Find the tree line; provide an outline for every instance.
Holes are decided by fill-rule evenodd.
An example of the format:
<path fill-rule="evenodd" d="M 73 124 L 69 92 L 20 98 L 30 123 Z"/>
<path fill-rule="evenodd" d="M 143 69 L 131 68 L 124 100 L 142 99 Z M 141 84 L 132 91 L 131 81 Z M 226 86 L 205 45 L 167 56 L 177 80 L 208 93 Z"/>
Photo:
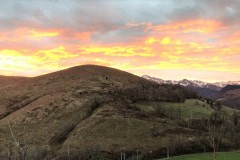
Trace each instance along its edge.
<path fill-rule="evenodd" d="M 119 88 L 115 91 L 115 95 L 118 97 L 123 97 L 128 100 L 131 100 L 132 102 L 145 101 L 157 101 L 176 102 L 183 102 L 187 99 L 196 98 L 197 94 L 194 92 L 179 85 L 163 84 L 159 84 L 151 82 L 142 82 L 142 83 L 124 86 L 123 86 Z"/>

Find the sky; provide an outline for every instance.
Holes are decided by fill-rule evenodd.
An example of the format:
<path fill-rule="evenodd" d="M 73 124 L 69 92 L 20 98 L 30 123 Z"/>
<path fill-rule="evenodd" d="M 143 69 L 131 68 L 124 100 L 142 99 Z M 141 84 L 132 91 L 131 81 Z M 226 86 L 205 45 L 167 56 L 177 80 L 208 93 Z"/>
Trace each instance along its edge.
<path fill-rule="evenodd" d="M 144 75 L 148 75 L 164 79 L 179 80 L 184 78 L 201 80 L 210 82 L 219 81 L 240 80 L 240 0 L 6 0 L 0 0 L 0 75 L 15 76 L 25 76 L 32 77 L 75 66 L 87 64 L 93 64 L 111 67 L 127 71 L 140 76 Z"/>

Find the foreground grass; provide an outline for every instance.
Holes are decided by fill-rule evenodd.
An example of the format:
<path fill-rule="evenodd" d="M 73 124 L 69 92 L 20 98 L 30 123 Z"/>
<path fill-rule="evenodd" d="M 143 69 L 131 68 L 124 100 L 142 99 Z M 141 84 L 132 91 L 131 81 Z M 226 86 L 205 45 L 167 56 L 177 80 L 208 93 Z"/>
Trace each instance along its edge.
<path fill-rule="evenodd" d="M 202 153 L 200 154 L 186 155 L 182 156 L 178 156 L 171 158 L 168 159 L 170 160 L 209 160 L 213 159 L 212 154 L 213 153 Z M 239 160 L 240 158 L 240 152 L 219 152 L 217 155 L 217 159 L 215 160 Z"/>

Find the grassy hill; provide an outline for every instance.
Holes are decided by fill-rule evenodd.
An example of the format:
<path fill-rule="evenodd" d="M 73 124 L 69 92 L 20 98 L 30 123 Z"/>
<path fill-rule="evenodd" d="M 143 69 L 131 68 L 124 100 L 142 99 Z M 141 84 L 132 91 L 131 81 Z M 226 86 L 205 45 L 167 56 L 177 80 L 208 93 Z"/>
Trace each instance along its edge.
<path fill-rule="evenodd" d="M 103 157 L 106 159 L 119 159 L 121 152 L 127 153 L 127 157 L 134 157 L 138 151 L 140 158 L 150 159 L 154 157 L 163 157 L 166 153 L 166 148 L 169 148 L 172 154 L 179 154 L 190 153 L 202 150 L 203 145 L 209 150 L 208 144 L 204 136 L 207 134 L 206 130 L 197 128 L 193 120 L 192 125 L 188 125 L 188 121 L 191 117 L 195 117 L 200 120 L 206 118 L 213 110 L 204 102 L 192 99 L 188 100 L 183 103 L 186 98 L 192 98 L 196 95 L 179 86 L 167 85 L 160 85 L 123 71 L 118 70 L 101 66 L 84 65 L 33 78 L 9 77 L 0 77 L 0 82 L 4 81 L 5 84 L 0 87 L 0 159 L 5 159 L 11 150 L 13 156 L 18 156 L 18 150 L 14 138 L 20 143 L 21 148 L 27 148 L 27 153 L 28 159 L 69 159 L 89 159 L 95 157 Z M 224 146 L 229 148 L 230 139 L 226 139 Z M 230 114 L 233 110 L 224 107 Z M 14 137 L 10 134 L 12 129 Z M 160 110 L 156 108 L 160 105 Z M 176 116 L 179 112 L 181 116 Z"/>
<path fill-rule="evenodd" d="M 169 111 L 174 113 L 171 114 L 174 114 L 176 115 L 172 115 L 173 117 L 177 117 L 176 114 L 180 114 L 181 115 L 179 115 L 181 119 L 187 119 L 194 118 L 198 119 L 205 118 L 209 117 L 214 110 L 209 104 L 203 101 L 196 99 L 187 99 L 184 103 L 166 102 L 140 102 L 136 104 L 137 107 L 146 112 L 156 112 L 160 109 L 165 110 L 166 114 L 166 115 L 171 113 L 168 113 Z M 232 112 L 237 112 L 237 110 L 224 106 L 223 106 L 222 110 L 226 111 L 230 115 L 234 113 Z"/>
<path fill-rule="evenodd" d="M 190 155 L 178 156 L 171 158 L 168 159 L 170 160 L 208 160 L 212 158 L 212 154 L 210 153 L 203 153 L 201 154 L 196 154 Z M 217 155 L 217 159 L 215 160 L 239 160 L 240 157 L 240 153 L 238 152 L 219 152 Z"/>

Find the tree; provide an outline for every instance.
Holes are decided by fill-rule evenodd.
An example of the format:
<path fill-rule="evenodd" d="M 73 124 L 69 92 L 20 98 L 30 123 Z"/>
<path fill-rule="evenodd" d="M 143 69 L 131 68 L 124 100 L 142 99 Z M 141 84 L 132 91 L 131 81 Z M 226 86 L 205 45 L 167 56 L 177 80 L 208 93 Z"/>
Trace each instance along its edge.
<path fill-rule="evenodd" d="M 219 111 L 222 107 L 222 106 L 221 102 L 217 101 L 216 104 L 217 110 Z"/>
<path fill-rule="evenodd" d="M 8 126 L 12 137 L 18 150 L 18 160 L 26 160 L 27 152 L 27 146 L 19 143 L 20 142 L 16 140 L 18 139 L 16 139 L 10 124 L 8 120 Z M 12 153 L 11 148 L 9 148 L 8 159 L 11 159 Z M 11 147 L 10 144 L 9 147 Z"/>
<path fill-rule="evenodd" d="M 224 134 L 224 132 L 226 125 L 225 126 L 227 119 L 227 114 L 224 112 L 220 110 L 215 110 L 210 116 L 208 122 L 208 140 L 213 150 L 213 159 L 216 159 L 217 153 L 219 146 L 220 143 Z"/>
<path fill-rule="evenodd" d="M 213 102 L 214 101 L 210 100 L 210 105 L 212 109 L 213 107 Z"/>
<path fill-rule="evenodd" d="M 238 125 L 239 117 L 240 117 L 239 113 L 235 111 L 232 116 L 233 118 L 233 123 L 236 127 Z"/>

